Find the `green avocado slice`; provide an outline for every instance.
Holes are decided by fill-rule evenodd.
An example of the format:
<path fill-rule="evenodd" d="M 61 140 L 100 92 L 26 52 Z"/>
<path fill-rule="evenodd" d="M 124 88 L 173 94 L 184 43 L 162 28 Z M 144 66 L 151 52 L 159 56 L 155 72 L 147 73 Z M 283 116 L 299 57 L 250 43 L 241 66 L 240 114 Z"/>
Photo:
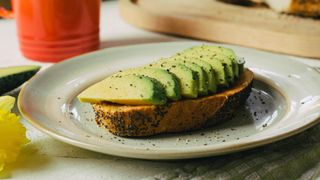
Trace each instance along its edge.
<path fill-rule="evenodd" d="M 167 98 L 174 101 L 181 99 L 180 86 L 179 81 L 176 76 L 169 72 L 165 70 L 158 68 L 153 67 L 149 66 L 151 67 L 143 67 L 128 69 L 115 74 L 115 75 L 112 76 L 119 76 L 131 74 L 136 75 L 142 75 L 155 79 L 161 83 L 164 86 L 166 93 Z"/>
<path fill-rule="evenodd" d="M 180 83 L 181 93 L 182 96 L 186 98 L 197 98 L 199 93 L 198 91 L 199 83 L 199 79 L 197 73 L 186 66 L 180 63 L 170 61 L 166 59 L 162 59 L 158 61 L 157 61 L 152 64 L 151 63 L 152 67 L 157 67 L 166 70 L 171 73 L 175 75 L 178 79 Z"/>
<path fill-rule="evenodd" d="M 179 55 L 176 55 L 171 57 L 176 61 L 182 62 L 186 61 L 194 63 L 198 65 L 203 68 L 203 69 L 206 73 L 208 78 L 208 82 L 207 84 L 209 93 L 216 93 L 217 91 L 217 85 L 215 72 L 213 68 L 209 63 L 198 58 L 189 58 L 183 57 Z"/>
<path fill-rule="evenodd" d="M 211 76 L 210 79 L 212 82 L 212 76 L 213 72 L 207 72 L 209 71 L 201 62 L 197 62 L 189 60 L 182 59 L 182 58 L 171 57 L 167 59 L 173 61 L 171 62 L 176 62 L 181 63 L 196 72 L 199 78 L 199 95 L 205 96 L 203 95 L 208 95 L 209 91 L 209 76 Z M 212 68 L 210 64 L 208 68 Z M 212 83 L 211 81 L 210 83 Z"/>
<path fill-rule="evenodd" d="M 13 90 L 21 85 L 28 80 L 33 76 L 39 71 L 41 67 L 39 66 L 31 65 L 27 65 L 25 66 L 17 66 L 2 68 L 0 68 L 0 95 Z"/>
<path fill-rule="evenodd" d="M 202 45 L 200 46 L 195 46 L 185 50 L 183 51 L 187 51 L 191 50 L 196 51 L 200 51 L 204 53 L 210 53 L 215 54 L 220 56 L 220 59 L 223 59 L 224 63 L 227 63 L 229 67 L 231 65 L 232 67 L 233 75 L 235 79 L 238 79 L 239 77 L 239 70 L 238 65 L 236 59 L 236 55 L 234 51 L 232 49 L 220 46 L 206 45 Z"/>
<path fill-rule="evenodd" d="M 129 105 L 157 105 L 166 104 L 167 100 L 164 87 L 156 80 L 149 77 L 138 75 L 130 75 L 117 76 L 111 76 L 91 86 L 78 95 L 79 102 L 97 103 L 105 101 L 109 102 L 122 104 Z"/>
<path fill-rule="evenodd" d="M 182 56 L 190 58 L 196 58 L 205 59 L 203 58 L 209 59 L 213 59 L 221 62 L 223 66 L 225 72 L 226 80 L 228 84 L 232 84 L 234 80 L 234 73 L 232 67 L 232 61 L 226 56 L 220 53 L 212 52 L 208 50 L 199 48 L 197 48 L 193 49 L 187 50 L 180 54 L 182 55 Z"/>
<path fill-rule="evenodd" d="M 210 56 L 202 56 L 195 52 L 190 50 L 191 51 L 185 51 L 181 53 L 176 54 L 175 58 L 176 57 L 178 57 L 186 59 L 199 59 L 208 63 L 211 65 L 214 71 L 215 75 L 216 81 L 219 87 L 226 87 L 228 86 L 228 82 L 226 78 L 226 75 L 223 64 L 218 60 L 211 58 L 208 57 Z"/>

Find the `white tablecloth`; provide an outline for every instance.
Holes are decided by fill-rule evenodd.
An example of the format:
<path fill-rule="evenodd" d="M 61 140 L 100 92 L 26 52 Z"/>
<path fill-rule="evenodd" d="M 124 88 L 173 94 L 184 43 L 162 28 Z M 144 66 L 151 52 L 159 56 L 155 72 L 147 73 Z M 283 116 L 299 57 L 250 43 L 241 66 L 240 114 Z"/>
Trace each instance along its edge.
<path fill-rule="evenodd" d="M 128 159 L 110 156 L 84 150 L 58 141 L 40 132 L 27 123 L 22 119 L 28 131 L 27 134 L 31 141 L 24 150 L 18 161 L 17 166 L 12 170 L 11 179 L 35 180 L 50 179 L 75 179 L 79 180 L 96 179 L 139 179 L 155 175 L 170 170 L 183 167 L 185 161 L 160 162 Z M 101 22 L 101 48 L 106 48 L 116 46 L 154 42 L 185 40 L 180 38 L 149 32 L 130 26 L 122 20 L 119 14 L 116 0 L 102 3 Z M 23 57 L 20 53 L 17 40 L 14 20 L 0 20 L 0 67 L 15 65 L 32 64 L 40 64 L 44 67 L 50 66 L 50 63 L 41 63 L 28 60 Z M 320 61 L 295 57 L 291 57 L 313 66 L 320 66 Z"/>

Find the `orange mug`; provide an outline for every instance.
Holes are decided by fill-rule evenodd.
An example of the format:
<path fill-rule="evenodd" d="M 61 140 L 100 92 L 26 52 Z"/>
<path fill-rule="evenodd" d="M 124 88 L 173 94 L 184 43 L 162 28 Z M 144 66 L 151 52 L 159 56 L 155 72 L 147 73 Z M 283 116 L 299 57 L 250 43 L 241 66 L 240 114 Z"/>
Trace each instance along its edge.
<path fill-rule="evenodd" d="M 17 26 L 17 31 L 21 50 L 23 55 L 28 58 L 33 60 L 45 62 L 56 62 L 81 54 L 98 49 L 100 44 L 99 33 L 100 0 L 12 0 Z"/>

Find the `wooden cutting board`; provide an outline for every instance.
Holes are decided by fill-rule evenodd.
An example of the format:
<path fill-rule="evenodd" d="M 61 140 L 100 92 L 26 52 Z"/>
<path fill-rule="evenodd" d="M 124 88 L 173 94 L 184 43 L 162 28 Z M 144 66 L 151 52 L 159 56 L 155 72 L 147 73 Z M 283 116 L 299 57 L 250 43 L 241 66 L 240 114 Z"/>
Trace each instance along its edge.
<path fill-rule="evenodd" d="M 148 30 L 200 39 L 241 45 L 266 50 L 282 53 L 307 57 L 320 58 L 320 19 L 303 18 L 290 15 L 279 14 L 265 7 L 247 7 L 229 4 L 213 0 L 120 0 L 120 10 L 121 14 L 125 20 L 134 25 Z"/>

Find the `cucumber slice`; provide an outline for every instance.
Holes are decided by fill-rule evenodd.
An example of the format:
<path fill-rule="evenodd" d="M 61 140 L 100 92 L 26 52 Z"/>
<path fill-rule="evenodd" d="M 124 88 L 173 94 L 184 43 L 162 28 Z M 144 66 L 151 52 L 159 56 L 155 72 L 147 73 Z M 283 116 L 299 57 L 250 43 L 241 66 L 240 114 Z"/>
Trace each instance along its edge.
<path fill-rule="evenodd" d="M 16 66 L 12 67 L 0 68 L 0 95 L 10 91 L 13 90 L 21 85 L 28 80 L 34 75 L 38 72 L 41 67 L 39 66 L 29 65 L 31 66 Z"/>

